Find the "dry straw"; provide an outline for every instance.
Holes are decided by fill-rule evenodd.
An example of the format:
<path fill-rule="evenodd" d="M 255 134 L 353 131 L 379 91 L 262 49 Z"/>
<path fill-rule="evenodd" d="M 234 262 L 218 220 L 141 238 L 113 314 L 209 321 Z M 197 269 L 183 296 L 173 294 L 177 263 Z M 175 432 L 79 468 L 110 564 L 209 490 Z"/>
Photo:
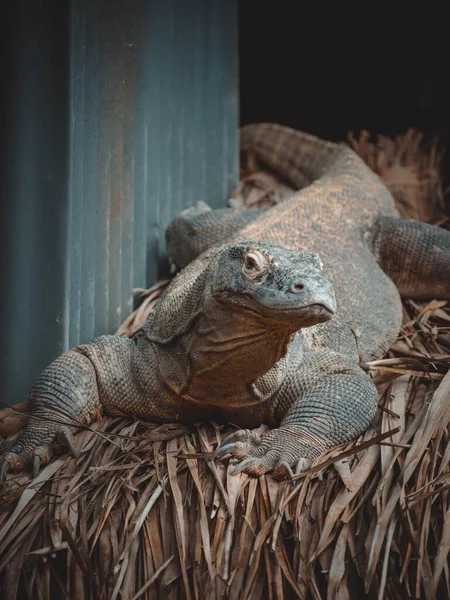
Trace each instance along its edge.
<path fill-rule="evenodd" d="M 185 426 L 178 424 L 159 425 L 107 417 L 77 435 L 78 460 L 63 454 L 54 458 L 33 481 L 28 474 L 12 474 L 0 491 L 0 596 L 5 599 L 24 598 L 122 599 L 153 598 L 267 598 L 360 599 L 367 593 L 370 598 L 450 598 L 448 554 L 450 547 L 450 451 L 448 426 L 450 418 L 450 310 L 445 302 L 420 303 L 404 301 L 404 326 L 395 346 L 386 358 L 366 365 L 378 385 L 381 407 L 374 427 L 353 444 L 324 456 L 293 485 L 266 477 L 231 476 L 232 464 L 213 464 L 208 458 L 231 428 L 208 423 Z M 374 144 L 367 133 L 348 139 L 352 147 L 377 171 L 395 195 L 403 215 L 443 223 L 443 195 L 439 171 L 442 157 L 435 144 L 424 151 L 420 134 L 412 130 L 395 140 L 380 137 Z M 246 175 L 232 201 L 235 206 L 273 204 L 290 191 L 266 172 Z M 168 283 L 163 281 L 144 293 L 141 307 L 121 326 L 121 335 L 134 335 Z M 26 416 L 10 409 L 0 412 L 0 434 L 14 434 L 26 421 Z"/>

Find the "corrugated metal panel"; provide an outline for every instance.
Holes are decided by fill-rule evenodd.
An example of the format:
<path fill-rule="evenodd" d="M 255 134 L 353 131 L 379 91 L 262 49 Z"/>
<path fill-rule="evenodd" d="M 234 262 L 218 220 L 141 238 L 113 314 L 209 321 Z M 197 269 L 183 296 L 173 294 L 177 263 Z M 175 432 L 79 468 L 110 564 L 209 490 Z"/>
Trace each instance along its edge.
<path fill-rule="evenodd" d="M 214 206 L 221 206 L 237 182 L 237 44 L 236 1 L 224 0 L 127 0 L 84 0 L 76 2 L 18 3 L 15 10 L 16 40 L 12 49 L 16 63 L 10 93 L 12 115 L 5 149 L 10 172 L 2 185 L 4 202 L 1 223 L 3 257 L 8 267 L 2 291 L 1 400 L 11 403 L 23 400 L 37 374 L 62 351 L 102 333 L 113 332 L 133 307 L 132 288 L 151 285 L 165 270 L 164 228 L 174 215 L 202 198 Z"/>

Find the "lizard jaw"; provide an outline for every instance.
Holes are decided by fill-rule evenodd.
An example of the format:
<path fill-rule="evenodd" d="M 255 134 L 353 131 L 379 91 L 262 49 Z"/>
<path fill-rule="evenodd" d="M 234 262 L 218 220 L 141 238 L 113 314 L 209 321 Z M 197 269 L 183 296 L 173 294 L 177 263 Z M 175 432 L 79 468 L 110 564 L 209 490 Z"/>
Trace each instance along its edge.
<path fill-rule="evenodd" d="M 315 302 L 302 306 L 271 306 L 260 302 L 251 294 L 236 294 L 228 291 L 224 291 L 215 295 L 217 299 L 223 303 L 231 303 L 239 310 L 250 312 L 264 318 L 275 319 L 276 321 L 287 322 L 291 325 L 296 325 L 296 329 L 313 326 L 331 320 L 335 312 L 336 304 L 335 306 L 334 295 L 331 302 Z"/>

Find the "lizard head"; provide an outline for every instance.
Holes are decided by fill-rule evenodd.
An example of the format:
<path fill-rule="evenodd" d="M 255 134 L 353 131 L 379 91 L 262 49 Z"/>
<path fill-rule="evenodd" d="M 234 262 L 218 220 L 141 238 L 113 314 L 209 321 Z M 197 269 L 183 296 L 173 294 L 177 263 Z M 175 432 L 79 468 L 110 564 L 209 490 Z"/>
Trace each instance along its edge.
<path fill-rule="evenodd" d="M 213 283 L 213 294 L 220 302 L 232 304 L 236 308 L 257 313 L 264 317 L 285 322 L 298 329 L 330 320 L 336 309 L 336 302 L 332 286 L 322 273 L 322 264 L 317 254 L 288 249 L 282 246 L 268 243 L 248 242 L 230 245 L 223 249 L 216 264 Z"/>

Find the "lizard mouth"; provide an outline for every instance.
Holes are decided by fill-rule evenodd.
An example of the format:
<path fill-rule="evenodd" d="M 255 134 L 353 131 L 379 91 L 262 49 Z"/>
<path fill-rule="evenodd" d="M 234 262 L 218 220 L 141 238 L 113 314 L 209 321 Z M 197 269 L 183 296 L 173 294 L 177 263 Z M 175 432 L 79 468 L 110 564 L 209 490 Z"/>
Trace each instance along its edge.
<path fill-rule="evenodd" d="M 294 309 L 287 309 L 290 310 L 308 310 L 313 311 L 325 317 L 328 316 L 328 320 L 332 318 L 335 313 L 335 309 L 323 303 L 313 303 L 305 307 Z"/>
<path fill-rule="evenodd" d="M 334 308 L 323 303 L 312 303 L 305 306 L 285 307 L 268 307 L 259 303 L 258 303 L 262 308 L 270 310 L 272 314 L 286 315 L 287 318 L 292 318 L 297 315 L 301 319 L 311 320 L 315 322 L 314 324 L 331 320 L 335 312 Z M 264 313 L 266 311 L 263 310 L 260 312 Z"/>
<path fill-rule="evenodd" d="M 335 312 L 335 307 L 332 302 L 312 302 L 306 305 L 298 305 L 291 306 L 281 303 L 266 303 L 260 301 L 252 295 L 248 294 L 233 294 L 228 291 L 217 294 L 216 297 L 222 301 L 230 301 L 241 309 L 264 317 L 298 322 L 299 326 L 309 326 L 324 322 L 331 320 Z"/>
<path fill-rule="evenodd" d="M 298 311 L 310 309 L 323 311 L 332 315 L 335 313 L 335 310 L 331 307 L 323 303 L 311 303 L 311 304 L 304 306 L 295 307 L 289 308 L 282 308 L 279 310 L 292 311 Z"/>

